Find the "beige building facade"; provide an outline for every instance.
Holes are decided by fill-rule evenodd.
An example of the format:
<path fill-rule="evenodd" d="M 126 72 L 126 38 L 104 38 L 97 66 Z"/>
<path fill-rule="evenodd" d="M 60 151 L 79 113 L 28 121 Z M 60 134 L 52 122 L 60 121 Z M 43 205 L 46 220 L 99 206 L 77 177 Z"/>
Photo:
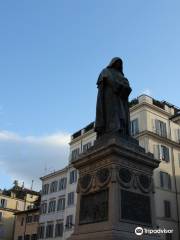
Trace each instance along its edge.
<path fill-rule="evenodd" d="M 37 240 L 38 236 L 39 217 L 39 208 L 33 208 L 28 210 L 15 213 L 15 225 L 14 236 L 14 240 Z"/>
<path fill-rule="evenodd" d="M 146 95 L 141 95 L 136 99 L 132 100 L 130 104 L 131 133 L 134 138 L 138 139 L 141 146 L 145 148 L 146 152 L 150 152 L 154 154 L 155 158 L 160 159 L 161 161 L 159 168 L 154 171 L 155 197 L 156 219 L 158 227 L 162 229 L 173 229 L 173 234 L 164 234 L 160 237 L 165 240 L 180 240 L 180 163 L 180 109 L 164 101 L 158 101 Z M 94 144 L 96 138 L 96 134 L 94 131 L 94 123 L 92 123 L 72 135 L 70 145 L 70 155 L 69 160 L 71 161 L 78 157 L 79 154 L 85 151 Z"/>
<path fill-rule="evenodd" d="M 37 192 L 15 185 L 12 189 L 8 190 L 1 191 L 0 194 L 0 239 L 3 240 L 12 240 L 13 238 L 14 232 L 15 216 L 14 214 L 18 212 L 23 211 L 33 206 L 35 201 L 39 198 L 39 194 Z"/>
<path fill-rule="evenodd" d="M 169 235 L 167 238 L 175 240 L 180 239 L 180 226 L 179 222 L 180 212 L 180 145 L 180 125 L 179 123 L 180 109 L 164 101 L 160 102 L 146 95 L 138 97 L 131 108 L 131 127 L 136 122 L 137 126 L 134 131 L 133 135 L 139 140 L 140 145 L 144 147 L 148 153 L 148 151 L 154 153 L 155 158 L 160 159 L 161 161 L 159 168 L 154 171 L 155 194 L 156 214 L 157 223 L 160 228 L 173 229 L 174 232 L 171 237 Z"/>

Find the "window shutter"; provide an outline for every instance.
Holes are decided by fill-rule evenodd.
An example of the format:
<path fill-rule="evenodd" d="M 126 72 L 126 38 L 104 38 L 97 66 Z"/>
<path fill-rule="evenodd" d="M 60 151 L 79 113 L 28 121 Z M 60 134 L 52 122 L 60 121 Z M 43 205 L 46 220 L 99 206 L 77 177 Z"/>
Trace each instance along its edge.
<path fill-rule="evenodd" d="M 70 215 L 70 227 L 72 227 L 73 221 L 73 215 Z"/>
<path fill-rule="evenodd" d="M 133 135 L 133 126 L 131 125 L 133 125 L 131 120 L 130 125 L 130 130 L 132 137 Z"/>
<path fill-rule="evenodd" d="M 180 129 L 178 129 L 177 132 L 177 138 L 179 144 L 180 142 Z"/>
<path fill-rule="evenodd" d="M 169 148 L 165 147 L 165 161 L 167 162 L 171 161 L 170 160 Z"/>
<path fill-rule="evenodd" d="M 66 221 L 66 226 L 68 226 L 69 218 L 69 216 L 67 216 Z"/>
<path fill-rule="evenodd" d="M 63 198 L 62 203 L 62 210 L 66 209 L 65 208 L 65 198 Z"/>
<path fill-rule="evenodd" d="M 174 129 L 174 133 L 173 131 L 175 137 L 175 141 L 178 142 L 178 138 L 179 140 L 178 135 L 178 129 Z"/>
<path fill-rule="evenodd" d="M 162 122 L 162 135 L 163 137 L 167 137 L 167 132 L 166 123 Z"/>
<path fill-rule="evenodd" d="M 156 133 L 160 135 L 160 121 L 156 119 L 155 122 L 155 129 Z"/>
<path fill-rule="evenodd" d="M 168 189 L 171 189 L 171 177 L 168 173 L 167 175 L 168 181 Z"/>
<path fill-rule="evenodd" d="M 152 131 L 155 132 L 156 132 L 156 120 L 154 119 L 152 119 Z"/>
<path fill-rule="evenodd" d="M 163 176 L 163 172 L 160 171 L 159 173 L 160 175 L 160 186 L 163 187 L 164 185 Z"/>
<path fill-rule="evenodd" d="M 131 135 L 133 136 L 139 133 L 139 128 L 138 119 L 135 119 L 131 121 Z"/>
<path fill-rule="evenodd" d="M 3 213 L 4 212 L 0 212 L 0 221 L 2 221 Z"/>
<path fill-rule="evenodd" d="M 159 158 L 160 160 L 164 160 L 164 146 L 163 145 L 159 145 Z"/>
<path fill-rule="evenodd" d="M 135 133 L 138 134 L 139 132 L 139 128 L 138 119 L 135 119 Z"/>
<path fill-rule="evenodd" d="M 44 212 L 45 214 L 47 211 L 47 203 L 45 203 Z"/>

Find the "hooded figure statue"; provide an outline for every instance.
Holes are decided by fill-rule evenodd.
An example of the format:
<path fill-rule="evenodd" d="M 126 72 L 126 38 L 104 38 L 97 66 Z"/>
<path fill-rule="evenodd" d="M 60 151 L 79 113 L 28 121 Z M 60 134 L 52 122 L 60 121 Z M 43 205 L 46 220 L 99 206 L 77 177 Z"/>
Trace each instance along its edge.
<path fill-rule="evenodd" d="M 104 134 L 107 133 L 119 131 L 123 135 L 130 135 L 130 120 L 129 113 L 128 98 L 131 91 L 128 80 L 124 77 L 123 70 L 123 61 L 117 57 L 112 59 L 110 63 L 100 74 L 97 82 L 98 92 L 96 110 L 95 130 L 98 138 Z"/>

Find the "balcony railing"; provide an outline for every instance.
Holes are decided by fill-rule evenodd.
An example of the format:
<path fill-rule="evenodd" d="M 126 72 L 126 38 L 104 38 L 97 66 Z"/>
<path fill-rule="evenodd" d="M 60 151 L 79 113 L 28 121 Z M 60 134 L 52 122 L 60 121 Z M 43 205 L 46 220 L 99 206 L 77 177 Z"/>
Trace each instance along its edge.
<path fill-rule="evenodd" d="M 84 128 L 84 133 L 88 132 L 89 131 L 94 128 L 94 122 L 92 122 Z"/>
<path fill-rule="evenodd" d="M 73 134 L 72 137 L 74 139 L 80 136 L 81 136 L 81 130 L 79 130 L 79 131 Z"/>
<path fill-rule="evenodd" d="M 139 102 L 138 98 L 136 98 L 134 99 L 129 102 L 129 106 L 130 108 L 138 104 Z"/>
<path fill-rule="evenodd" d="M 161 102 L 157 100 L 153 99 L 153 105 L 154 105 L 164 110 L 165 108 L 165 107 L 164 103 Z"/>

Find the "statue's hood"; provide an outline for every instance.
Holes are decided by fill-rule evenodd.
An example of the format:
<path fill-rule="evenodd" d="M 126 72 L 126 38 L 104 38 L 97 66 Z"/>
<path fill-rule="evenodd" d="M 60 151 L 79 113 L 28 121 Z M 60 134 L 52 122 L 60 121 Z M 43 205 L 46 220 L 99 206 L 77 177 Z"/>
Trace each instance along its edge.
<path fill-rule="evenodd" d="M 122 59 L 118 57 L 116 57 L 112 58 L 112 59 L 107 67 L 107 68 L 111 68 L 115 62 L 119 60 L 120 61 L 122 62 Z"/>

